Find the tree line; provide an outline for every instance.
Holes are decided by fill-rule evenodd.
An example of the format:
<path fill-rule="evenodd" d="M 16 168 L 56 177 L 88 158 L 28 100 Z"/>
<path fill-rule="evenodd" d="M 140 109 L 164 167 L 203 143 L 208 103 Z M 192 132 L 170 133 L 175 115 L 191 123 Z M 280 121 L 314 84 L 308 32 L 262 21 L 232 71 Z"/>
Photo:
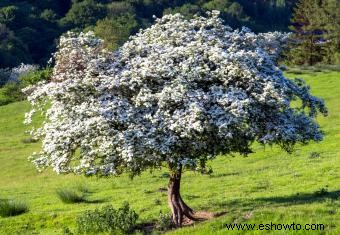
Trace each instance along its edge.
<path fill-rule="evenodd" d="M 256 32 L 281 31 L 289 31 L 293 33 L 290 49 L 285 58 L 288 63 L 295 64 L 340 63 L 340 46 L 339 39 L 340 25 L 339 0 L 199 0 L 117 0 L 47 0 L 43 1 L 35 0 L 1 0 L 0 5 L 0 68 L 15 67 L 22 63 L 45 65 L 51 55 L 56 49 L 57 43 L 61 35 L 70 30 L 78 32 L 92 30 L 99 37 L 104 39 L 107 47 L 114 50 L 124 43 L 130 35 L 134 34 L 141 28 L 145 28 L 151 25 L 154 20 L 153 16 L 160 17 L 165 14 L 174 13 L 180 13 L 189 19 L 195 14 L 205 14 L 206 11 L 217 10 L 221 12 L 220 17 L 224 19 L 225 23 L 234 28 L 240 28 L 245 25 Z"/>
<path fill-rule="evenodd" d="M 105 39 L 108 47 L 114 49 L 121 45 L 132 34 L 136 33 L 139 28 L 145 28 L 152 24 L 154 15 L 160 17 L 165 14 L 178 12 L 188 17 L 197 14 L 202 14 L 207 11 L 215 9 L 221 11 L 221 16 L 229 26 L 236 27 L 247 26 L 257 32 L 262 32 L 276 30 L 287 30 L 292 8 L 294 4 L 294 0 L 257 0 L 253 1 L 243 0 L 129 0 L 122 1 L 98 0 L 3 0 L 0 3 L 0 67 L 14 67 L 22 63 L 43 65 L 51 57 L 51 53 L 55 51 L 58 38 L 68 30 L 79 31 L 93 30 L 100 37 Z"/>
<path fill-rule="evenodd" d="M 293 16 L 291 20 L 291 26 L 289 27 L 292 32 L 292 40 L 287 61 L 291 64 L 295 64 L 300 65 L 304 64 L 313 65 L 318 63 L 331 64 L 340 64 L 340 0 L 299 0 L 293 10 Z"/>

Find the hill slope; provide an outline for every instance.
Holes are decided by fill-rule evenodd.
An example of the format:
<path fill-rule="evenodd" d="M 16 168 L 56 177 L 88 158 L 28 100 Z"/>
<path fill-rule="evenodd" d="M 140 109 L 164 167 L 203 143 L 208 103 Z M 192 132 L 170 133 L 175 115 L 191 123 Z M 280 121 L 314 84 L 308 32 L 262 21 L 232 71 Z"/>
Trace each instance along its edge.
<path fill-rule="evenodd" d="M 175 234 L 224 234 L 228 232 L 225 224 L 230 223 L 277 223 L 299 223 L 303 226 L 308 223 L 324 224 L 326 231 L 314 231 L 314 234 L 340 234 L 340 105 L 340 73 L 332 72 L 298 76 L 305 78 L 312 88 L 314 94 L 324 98 L 329 109 L 329 118 L 318 118 L 326 136 L 323 142 L 306 146 L 298 146 L 293 154 L 289 155 L 276 148 L 255 146 L 255 153 L 246 158 L 240 156 L 232 157 L 220 157 L 211 163 L 214 173 L 210 176 L 185 173 L 183 179 L 182 193 L 185 200 L 195 209 L 226 213 L 224 216 L 189 227 L 169 232 Z M 0 107 L 0 199 L 13 198 L 26 201 L 31 209 L 28 213 L 14 217 L 0 219 L 0 234 L 62 234 L 66 227 L 75 232 L 75 217 L 82 211 L 107 204 L 120 205 L 126 200 L 141 215 L 140 222 L 148 222 L 157 219 L 160 211 L 168 212 L 166 193 L 161 188 L 167 185 L 166 169 L 152 173 L 145 173 L 132 181 L 126 176 L 106 179 L 88 178 L 80 176 L 58 176 L 49 170 L 38 174 L 27 158 L 32 152 L 39 150 L 39 143 L 22 143 L 23 139 L 27 138 L 24 133 L 23 113 L 29 109 L 27 102 L 22 102 Z M 96 203 L 63 204 L 57 197 L 55 191 L 60 187 L 88 188 L 90 192 L 89 199 Z M 264 231 L 274 234 L 311 234 L 304 230 L 287 232 L 288 231 Z M 260 230 L 250 232 L 254 234 L 265 234 Z M 248 231 L 234 231 L 235 234 L 242 234 Z"/>

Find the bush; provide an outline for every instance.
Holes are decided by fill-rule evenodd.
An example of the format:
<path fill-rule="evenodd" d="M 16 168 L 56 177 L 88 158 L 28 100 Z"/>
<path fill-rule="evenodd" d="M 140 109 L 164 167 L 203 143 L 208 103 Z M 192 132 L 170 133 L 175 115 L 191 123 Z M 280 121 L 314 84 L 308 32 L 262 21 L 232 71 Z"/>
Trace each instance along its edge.
<path fill-rule="evenodd" d="M 126 14 L 121 16 L 112 18 L 107 18 L 97 21 L 96 25 L 94 28 L 94 33 L 105 41 L 105 46 L 111 50 L 115 50 L 125 42 L 129 37 L 132 34 L 137 30 L 138 24 L 134 16 L 135 15 Z"/>
<path fill-rule="evenodd" d="M 0 88 L 0 106 L 9 104 L 10 103 L 14 101 L 10 98 L 4 95 L 4 93 L 2 88 Z"/>
<path fill-rule="evenodd" d="M 28 207 L 26 203 L 20 201 L 10 200 L 0 200 L 0 216 L 3 217 L 7 217 L 19 215 L 24 213 L 28 212 Z"/>
<path fill-rule="evenodd" d="M 156 224 L 157 229 L 161 230 L 162 231 L 168 230 L 173 228 L 174 227 L 174 223 L 173 223 L 171 214 L 167 214 L 160 212 L 160 214 Z"/>
<path fill-rule="evenodd" d="M 11 82 L 18 82 L 20 77 L 27 75 L 27 74 L 35 72 L 38 68 L 38 66 L 34 65 L 24 64 L 22 64 L 12 69 L 8 68 L 0 69 L 0 87 L 4 86 L 6 83 Z"/>
<path fill-rule="evenodd" d="M 129 233 L 133 232 L 136 227 L 136 223 L 138 218 L 138 214 L 134 210 L 130 209 L 129 205 L 126 201 L 121 208 L 115 209 L 110 205 L 102 208 L 90 211 L 86 211 L 77 217 L 77 228 L 79 233 L 90 233 L 107 232 L 116 234 L 120 232 L 125 233 Z"/>
<path fill-rule="evenodd" d="M 23 69 L 18 69 L 14 70 L 17 72 L 12 72 L 12 74 L 19 74 L 20 76 L 19 78 L 6 80 L 7 83 L 0 89 L 0 105 L 5 105 L 16 101 L 20 101 L 25 99 L 25 95 L 22 91 L 23 88 L 29 85 L 33 85 L 39 82 L 40 81 L 47 80 L 51 75 L 52 71 L 49 67 L 45 69 L 39 70 L 30 70 L 25 73 L 20 70 L 25 70 Z M 2 80 L 5 81 L 5 79 Z"/>
<path fill-rule="evenodd" d="M 33 85 L 38 83 L 39 82 L 44 80 L 48 80 L 52 74 L 52 69 L 50 68 L 47 68 L 39 70 L 29 72 L 21 76 L 19 79 L 22 87 L 25 87 L 29 85 Z"/>
<path fill-rule="evenodd" d="M 56 192 L 60 200 L 65 203 L 69 204 L 73 203 L 77 203 L 86 202 L 86 200 L 85 195 L 74 190 L 70 189 L 57 189 L 57 191 Z"/>
<path fill-rule="evenodd" d="M 5 105 L 12 102 L 23 100 L 25 96 L 24 95 L 21 91 L 21 87 L 19 83 L 20 82 L 16 82 L 10 81 L 3 86 L 0 91 L 0 105 Z"/>

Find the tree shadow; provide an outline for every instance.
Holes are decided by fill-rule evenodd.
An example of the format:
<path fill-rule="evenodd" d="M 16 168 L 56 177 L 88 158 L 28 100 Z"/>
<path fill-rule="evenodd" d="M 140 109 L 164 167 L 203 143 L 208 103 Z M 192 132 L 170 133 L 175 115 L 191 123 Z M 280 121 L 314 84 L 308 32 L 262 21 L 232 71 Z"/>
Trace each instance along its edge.
<path fill-rule="evenodd" d="M 90 200 L 92 199 L 87 199 L 83 202 L 89 204 L 98 204 L 106 202 L 108 200 L 102 199 L 98 199 Z"/>
<path fill-rule="evenodd" d="M 298 193 L 293 195 L 287 196 L 269 197 L 257 198 L 255 199 L 256 201 L 267 202 L 271 204 L 286 204 L 290 205 L 301 204 L 312 203 L 322 201 L 325 199 L 331 199 L 335 200 L 340 199 L 340 190 L 337 190 L 329 192 L 321 189 L 322 190 L 312 193 Z"/>
<path fill-rule="evenodd" d="M 315 192 L 307 193 L 298 193 L 291 195 L 285 196 L 281 196 L 265 197 L 236 199 L 230 200 L 217 201 L 211 200 L 206 204 L 201 206 L 200 209 L 218 211 L 222 210 L 223 211 L 227 210 L 228 213 L 249 211 L 253 210 L 259 207 L 262 207 L 266 205 L 278 206 L 287 205 L 285 206 L 303 204 L 307 204 L 324 201 L 325 199 L 340 200 L 340 190 L 330 191 L 323 189 L 320 190 Z"/>

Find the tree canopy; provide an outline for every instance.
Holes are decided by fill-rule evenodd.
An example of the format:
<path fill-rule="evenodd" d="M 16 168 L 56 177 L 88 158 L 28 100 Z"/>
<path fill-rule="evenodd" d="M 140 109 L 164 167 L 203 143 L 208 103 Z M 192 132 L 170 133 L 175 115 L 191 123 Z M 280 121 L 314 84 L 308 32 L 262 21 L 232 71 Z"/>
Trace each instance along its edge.
<path fill-rule="evenodd" d="M 32 132 L 43 139 L 42 151 L 34 155 L 33 162 L 40 168 L 51 166 L 57 173 L 83 173 L 87 175 L 118 175 L 124 172 L 136 175 L 147 169 L 168 166 L 171 173 L 169 188 L 169 200 L 174 222 L 180 226 L 184 215 L 190 219 L 195 219 L 191 209 L 184 203 L 179 194 L 179 185 L 182 168 L 204 171 L 207 161 L 221 154 L 236 153 L 247 154 L 252 151 L 252 143 L 256 141 L 262 144 L 276 144 L 290 152 L 295 144 L 322 140 L 323 135 L 315 119 L 318 112 L 326 115 L 327 111 L 322 100 L 311 95 L 308 86 L 301 80 L 292 81 L 286 78 L 277 66 L 276 60 L 280 52 L 280 47 L 286 40 L 288 35 L 275 32 L 255 34 L 248 29 L 234 30 L 224 25 L 217 12 L 213 10 L 208 17 L 197 17 L 188 20 L 179 14 L 165 16 L 156 20 L 154 25 L 138 33 L 114 53 L 103 50 L 103 41 L 97 38 L 91 32 L 78 35 L 71 33 L 61 38 L 58 51 L 55 55 L 55 65 L 51 81 L 26 88 L 34 108 L 26 117 L 28 124 L 34 112 L 47 105 L 46 119 L 41 128 Z M 292 105 L 292 101 L 300 100 L 301 106 Z"/>

